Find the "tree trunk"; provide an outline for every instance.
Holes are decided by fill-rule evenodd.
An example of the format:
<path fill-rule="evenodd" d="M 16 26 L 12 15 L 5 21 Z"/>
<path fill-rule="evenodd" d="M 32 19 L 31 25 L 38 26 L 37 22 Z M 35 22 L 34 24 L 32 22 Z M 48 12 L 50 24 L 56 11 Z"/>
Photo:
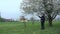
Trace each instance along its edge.
<path fill-rule="evenodd" d="M 34 24 L 34 21 L 32 21 L 32 24 Z"/>
<path fill-rule="evenodd" d="M 45 20 L 41 20 L 41 29 L 44 30 L 45 28 L 45 24 L 44 26 Z"/>
<path fill-rule="evenodd" d="M 45 28 L 45 24 L 44 26 L 45 20 L 45 16 L 43 15 L 44 16 L 39 17 L 41 16 L 38 16 L 41 20 L 40 19 L 41 23 L 41 29 L 44 30 Z"/>
<path fill-rule="evenodd" d="M 41 29 L 44 30 L 45 28 L 43 20 L 41 23 Z"/>
<path fill-rule="evenodd" d="M 53 20 L 49 19 L 49 26 L 52 26 L 52 21 Z"/>
<path fill-rule="evenodd" d="M 26 28 L 26 22 L 22 22 L 24 23 L 24 28 Z"/>
<path fill-rule="evenodd" d="M 49 26 L 52 26 L 52 18 L 50 14 L 48 17 L 49 22 Z"/>

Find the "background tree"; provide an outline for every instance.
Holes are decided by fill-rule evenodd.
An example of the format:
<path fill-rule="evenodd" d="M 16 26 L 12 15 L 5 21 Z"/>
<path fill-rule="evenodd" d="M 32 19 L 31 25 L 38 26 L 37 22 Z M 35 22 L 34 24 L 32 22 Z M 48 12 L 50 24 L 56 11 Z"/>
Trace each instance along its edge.
<path fill-rule="evenodd" d="M 24 23 L 25 28 L 26 26 L 26 18 L 23 16 L 22 15 L 20 19 L 22 23 Z"/>
<path fill-rule="evenodd" d="M 23 0 L 23 4 L 22 2 L 21 7 L 23 9 L 25 13 L 30 14 L 36 14 L 34 13 L 39 14 L 36 16 L 42 15 L 43 12 L 46 16 L 49 22 L 49 25 L 52 26 L 52 22 L 59 13 L 60 15 L 60 3 L 59 2 L 60 0 Z"/>
<path fill-rule="evenodd" d="M 30 19 L 30 20 L 32 23 L 33 25 L 35 20 L 34 17 L 34 16 L 33 15 Z"/>
<path fill-rule="evenodd" d="M 1 16 L 1 11 L 0 13 L 0 22 L 3 22 L 4 20 Z"/>

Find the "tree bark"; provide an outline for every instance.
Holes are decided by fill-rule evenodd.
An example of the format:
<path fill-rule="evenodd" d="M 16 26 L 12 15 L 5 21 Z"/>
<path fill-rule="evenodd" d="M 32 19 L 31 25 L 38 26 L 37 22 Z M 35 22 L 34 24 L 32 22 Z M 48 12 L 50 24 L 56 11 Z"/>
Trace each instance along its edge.
<path fill-rule="evenodd" d="M 44 22 L 45 21 L 41 21 L 41 29 L 44 30 L 45 29 Z"/>
<path fill-rule="evenodd" d="M 45 28 L 45 24 L 44 26 L 45 21 L 45 17 L 41 17 L 39 15 L 39 18 L 41 18 L 41 29 L 44 30 Z M 43 19 L 42 20 L 42 18 L 43 18 Z"/>
<path fill-rule="evenodd" d="M 52 23 L 52 19 L 51 15 L 48 16 L 49 26 L 50 26 L 54 25 Z"/>

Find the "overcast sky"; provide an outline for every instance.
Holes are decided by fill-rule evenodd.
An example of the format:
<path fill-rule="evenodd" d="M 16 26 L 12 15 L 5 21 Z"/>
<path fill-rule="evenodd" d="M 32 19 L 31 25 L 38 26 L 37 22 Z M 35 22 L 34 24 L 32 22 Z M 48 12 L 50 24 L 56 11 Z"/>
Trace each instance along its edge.
<path fill-rule="evenodd" d="M 7 19 L 11 18 L 16 19 L 21 15 L 21 12 L 19 8 L 20 8 L 20 3 L 23 1 L 21 0 L 0 0 L 0 8 L 1 16 L 4 18 L 9 18 Z"/>
<path fill-rule="evenodd" d="M 21 17 L 21 13 L 22 15 L 20 8 L 19 10 L 22 0 L 0 0 L 0 8 L 1 16 L 4 18 L 10 19 L 10 18 L 14 19 L 18 19 L 19 17 L 20 15 Z M 28 15 L 28 17 L 29 17 L 29 16 Z M 59 17 L 60 17 L 60 16 L 59 15 Z"/>

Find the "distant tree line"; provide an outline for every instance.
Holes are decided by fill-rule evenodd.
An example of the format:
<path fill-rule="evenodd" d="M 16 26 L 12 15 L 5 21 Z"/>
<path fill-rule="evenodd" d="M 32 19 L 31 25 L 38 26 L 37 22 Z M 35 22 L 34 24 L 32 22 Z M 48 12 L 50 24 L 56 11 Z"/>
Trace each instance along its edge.
<path fill-rule="evenodd" d="M 4 21 L 4 19 L 0 17 L 0 22 Z"/>
<path fill-rule="evenodd" d="M 13 22 L 15 21 L 11 19 L 7 19 L 0 17 L 0 22 Z"/>

